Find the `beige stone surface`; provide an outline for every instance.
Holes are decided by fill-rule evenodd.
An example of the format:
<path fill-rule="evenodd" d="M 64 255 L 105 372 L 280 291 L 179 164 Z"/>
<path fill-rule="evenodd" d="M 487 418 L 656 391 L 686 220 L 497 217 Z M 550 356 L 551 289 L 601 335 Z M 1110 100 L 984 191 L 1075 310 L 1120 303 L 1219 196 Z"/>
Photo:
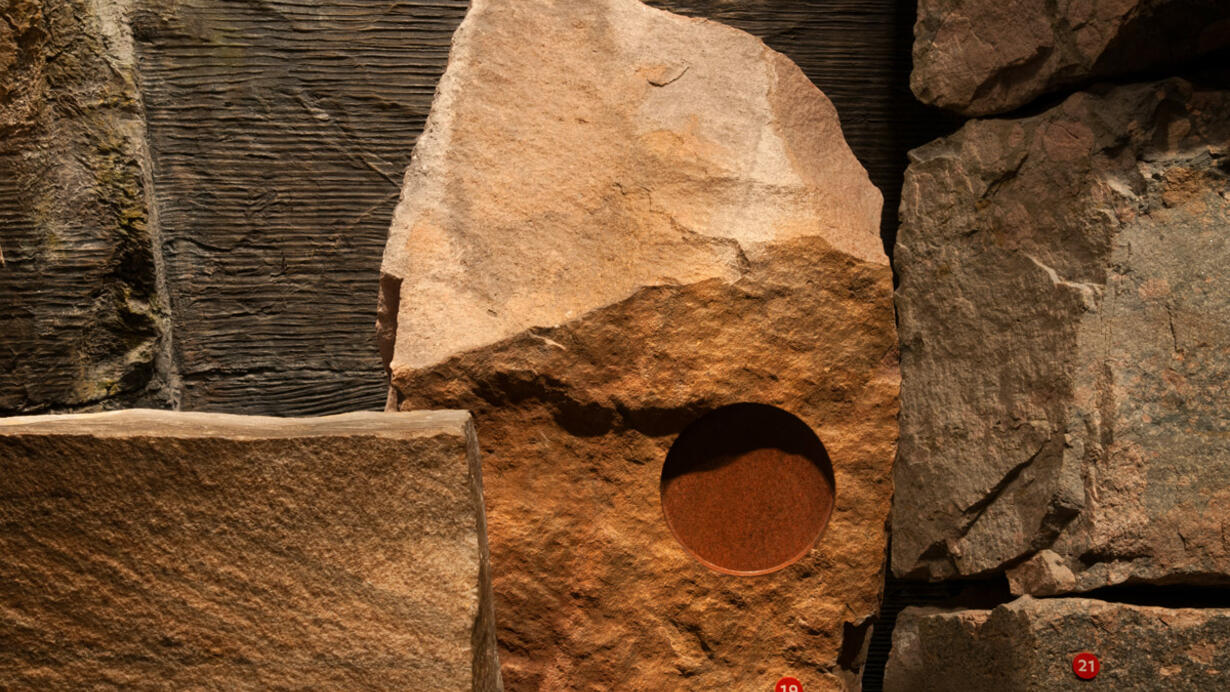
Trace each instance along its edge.
<path fill-rule="evenodd" d="M 478 452 L 473 424 L 466 412 L 364 413 L 301 419 L 129 410 L 112 413 L 0 419 L 0 687 L 8 689 L 335 689 L 500 690 L 495 650 Z"/>
<path fill-rule="evenodd" d="M 391 407 L 468 407 L 481 429 L 504 678 L 515 689 L 767 689 L 784 674 L 796 675 L 808 690 L 851 688 L 857 676 L 868 618 L 878 610 L 895 439 L 897 372 L 889 269 L 878 234 L 880 196 L 846 145 L 833 107 L 793 64 L 749 35 L 712 22 L 678 17 L 629 0 L 495 2 L 478 0 L 458 32 L 425 134 L 418 143 L 386 249 L 380 325 L 392 377 Z M 828 528 L 813 550 L 784 570 L 756 578 L 722 575 L 694 561 L 671 536 L 659 504 L 659 479 L 666 450 L 685 425 L 715 407 L 742 401 L 776 405 L 796 415 L 817 433 L 833 462 L 837 499 Z"/>
<path fill-rule="evenodd" d="M 1014 590 L 1042 596 L 1128 582 L 1230 584 L 1230 420 L 1225 416 L 1230 375 L 1230 291 L 1222 277 L 1230 258 L 1229 91 L 1177 79 L 1077 94 L 1035 117 L 973 121 L 953 135 L 914 151 L 906 179 L 902 226 L 894 258 L 900 280 L 897 298 L 902 354 L 901 453 L 894 472 L 893 568 L 898 574 L 935 579 L 1007 572 Z"/>
<path fill-rule="evenodd" d="M 933 692 L 977 690 L 1025 691 L 1103 689 L 1126 690 L 1218 690 L 1230 687 L 1230 608 L 1172 608 L 1113 603 L 1081 598 L 1034 599 L 1027 596 L 989 610 L 950 610 L 910 607 L 902 612 L 893 633 L 893 645 L 884 680 L 885 692 Z M 1101 667 L 1095 679 L 1084 682 L 1073 673 L 1073 658 L 1082 651 L 1095 654 Z"/>
<path fill-rule="evenodd" d="M 1230 45 L 1230 3 L 1218 0 L 919 0 L 913 54 L 912 90 L 920 100 L 968 115 L 985 115 L 1013 110 L 1046 93 L 1101 78 L 1160 68 Z"/>

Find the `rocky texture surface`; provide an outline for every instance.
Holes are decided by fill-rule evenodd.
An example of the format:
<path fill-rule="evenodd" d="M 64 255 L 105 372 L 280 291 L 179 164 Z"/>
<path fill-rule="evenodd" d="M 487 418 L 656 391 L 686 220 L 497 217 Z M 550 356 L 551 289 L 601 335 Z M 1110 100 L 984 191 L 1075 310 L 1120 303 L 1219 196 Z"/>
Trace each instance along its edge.
<path fill-rule="evenodd" d="M 895 256 L 900 279 L 897 301 L 902 347 L 902 441 L 895 479 L 893 566 L 897 574 L 935 578 L 1009 571 L 1017 592 L 1054 593 L 1131 581 L 1230 583 L 1230 420 L 1225 416 L 1226 382 L 1230 380 L 1230 291 L 1221 276 L 1230 260 L 1230 121 L 1230 92 L 1173 80 L 1075 95 L 1039 116 L 1016 120 L 973 121 L 953 136 L 918 149 L 907 174 L 902 229 Z"/>
<path fill-rule="evenodd" d="M 878 606 L 895 432 L 897 374 L 888 267 L 877 232 L 881 199 L 844 142 L 833 106 L 789 60 L 735 29 L 656 11 L 632 0 L 503 3 L 478 0 L 459 31 L 426 131 L 418 144 L 386 248 L 381 308 L 383 347 L 392 367 L 392 406 L 453 406 L 473 409 L 490 445 L 484 452 L 504 676 L 515 688 L 766 689 L 788 670 L 812 690 L 853 686 L 870 617 Z M 819 434 L 834 467 L 837 505 L 817 547 L 785 570 L 754 579 L 723 575 L 699 565 L 673 540 L 658 503 L 661 465 L 674 435 L 709 408 L 745 400 L 777 405 L 797 415 Z"/>
<path fill-rule="evenodd" d="M 894 632 L 893 648 L 886 673 L 885 690 L 898 692 L 1079 689 L 1084 683 L 1072 673 L 1073 656 L 1084 651 L 1096 654 L 1102 666 L 1095 681 L 1097 687 L 1118 690 L 1209 690 L 1230 687 L 1230 610 L 1147 607 L 1076 598 L 1038 600 L 1025 597 L 990 610 L 944 610 L 933 608 L 909 608 L 901 614 Z"/>
<path fill-rule="evenodd" d="M 500 687 L 495 655 L 478 452 L 473 425 L 465 412 L 365 413 L 314 419 L 282 419 L 132 410 L 104 414 L 11 418 L 0 423 L 0 599 L 0 687 L 56 689 L 158 685 L 176 688 L 372 688 L 492 690 Z"/>
<path fill-rule="evenodd" d="M 133 17 L 155 166 L 156 193 L 175 317 L 177 354 L 186 408 L 292 415 L 380 407 L 385 389 L 371 333 L 372 298 L 376 293 L 380 251 L 413 142 L 421 126 L 446 57 L 450 35 L 466 8 L 465 0 L 439 0 L 392 4 L 378 0 L 236 3 L 220 0 L 139 0 Z"/>
<path fill-rule="evenodd" d="M 1230 45 L 1230 5 L 1223 0 L 1009 0 L 920 0 L 915 28 L 914 67 L 910 85 L 920 100 L 972 116 L 1010 111 L 1032 101 L 1042 94 L 1095 79 L 1168 65 Z"/>
<path fill-rule="evenodd" d="M 6 66 L 70 46 L 74 61 L 53 61 L 54 86 L 37 92 L 62 106 L 99 89 L 88 80 L 115 80 L 121 97 L 105 101 L 139 145 L 144 127 L 132 80 L 132 51 L 136 50 L 157 170 L 151 187 L 140 151 L 110 149 L 112 136 L 70 135 L 60 115 L 53 134 L 6 136 L 0 160 L 0 250 L 9 260 L 1 270 L 0 349 L 13 362 L 0 379 L 0 413 L 182 401 L 186 407 L 249 413 L 305 414 L 379 407 L 385 396 L 379 361 L 372 356 L 370 316 L 379 256 L 412 144 L 422 128 L 453 32 L 469 4 L 463 0 L 321 3 L 135 0 L 131 3 L 102 3 L 102 16 L 89 3 L 13 3 L 0 37 L 6 77 L 27 84 L 31 70 Z M 754 0 L 657 0 L 650 4 L 743 27 L 793 58 L 843 112 L 845 136 L 894 210 L 907 149 L 937 136 L 944 120 L 914 101 L 908 90 L 910 5 L 892 0 L 785 0 L 768 5 Z M 46 186 L 52 161 L 69 167 L 75 146 L 94 170 L 115 170 L 113 181 L 94 184 L 99 199 L 123 201 L 118 223 L 78 195 L 52 209 L 34 199 Z M 169 290 L 153 291 L 159 253 L 167 255 Z M 98 77 L 98 51 L 124 76 Z M 137 228 L 121 242 L 107 235 L 116 223 Z M 883 233 L 891 244 L 897 215 L 885 214 Z M 56 274 L 48 262 L 65 262 L 75 270 Z M 61 183 L 85 174 L 59 171 Z M 158 225 L 166 228 L 166 246 L 157 238 Z M 150 356 L 170 352 L 173 331 L 176 357 Z M 150 210 L 161 206 L 162 224 Z M 159 202 L 145 205 L 153 189 Z M 62 246 L 63 228 L 74 229 Z"/>
<path fill-rule="evenodd" d="M 891 248 L 897 229 L 901 184 L 909 150 L 958 127 L 958 118 L 919 103 L 910 92 L 911 48 L 914 2 L 894 0 L 667 0 L 647 0 L 646 4 L 682 14 L 709 18 L 751 33 L 790 58 L 829 97 L 841 115 L 843 136 L 884 197 L 881 231 L 887 247 Z"/>
<path fill-rule="evenodd" d="M 120 5 L 73 0 L 50 2 L 15 0 L 0 7 L 0 415 L 103 404 L 165 403 L 169 396 L 159 363 L 165 346 L 165 304 L 158 288 L 154 231 L 151 226 L 141 105 L 135 82 L 130 36 L 118 15 Z"/>

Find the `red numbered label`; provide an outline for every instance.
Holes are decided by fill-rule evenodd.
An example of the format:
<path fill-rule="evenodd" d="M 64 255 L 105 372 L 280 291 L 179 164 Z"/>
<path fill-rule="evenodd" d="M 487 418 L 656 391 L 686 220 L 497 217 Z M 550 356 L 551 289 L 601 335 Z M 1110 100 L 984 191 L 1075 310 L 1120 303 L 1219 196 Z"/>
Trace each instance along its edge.
<path fill-rule="evenodd" d="M 782 677 L 777 683 L 774 689 L 774 692 L 802 692 L 802 687 L 800 682 L 798 679 L 791 677 Z"/>
<path fill-rule="evenodd" d="M 1101 665 L 1099 660 L 1095 654 L 1085 652 L 1075 656 L 1072 662 L 1072 668 L 1075 674 L 1080 678 L 1086 680 L 1090 680 L 1094 678 L 1099 674 Z"/>

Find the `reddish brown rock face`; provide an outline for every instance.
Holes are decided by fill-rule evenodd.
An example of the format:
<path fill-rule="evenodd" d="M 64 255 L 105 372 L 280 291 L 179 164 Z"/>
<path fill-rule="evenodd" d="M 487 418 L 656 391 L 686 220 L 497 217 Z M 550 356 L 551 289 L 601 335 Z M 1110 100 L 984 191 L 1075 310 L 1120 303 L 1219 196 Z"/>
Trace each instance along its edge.
<path fill-rule="evenodd" d="M 732 574 L 751 575 L 770 573 L 793 563 L 811 549 L 827 523 L 833 504 L 832 468 L 820 442 L 803 423 L 786 412 L 771 407 L 743 404 L 721 408 L 688 427 L 672 446 L 663 467 L 661 489 L 663 512 L 673 534 L 690 553 L 709 567 Z"/>
<path fill-rule="evenodd" d="M 389 347 L 392 407 L 453 407 L 473 410 L 481 433 L 503 673 L 511 689 L 769 690 L 782 675 L 797 676 L 808 690 L 850 688 L 858 673 L 860 642 L 844 640 L 878 610 L 896 438 L 897 371 L 890 270 L 878 235 L 880 196 L 845 144 L 834 108 L 793 64 L 752 37 L 712 22 L 684 19 L 629 0 L 479 2 L 459 30 L 426 132 L 417 145 L 386 249 L 382 324 Z M 680 433 L 707 413 L 738 402 L 764 404 L 794 415 L 811 446 L 757 443 L 731 454 L 698 455 L 721 466 L 713 483 L 687 474 L 667 479 L 664 514 L 663 466 Z M 692 552 L 677 540 L 665 515 L 697 499 L 710 506 L 697 525 L 677 524 Z M 723 534 L 708 512 L 737 500 L 740 530 Z M 760 576 L 737 576 L 706 567 L 693 553 L 738 572 L 786 567 Z M 766 500 L 785 494 L 792 510 Z M 730 498 L 732 484 L 749 490 Z"/>
<path fill-rule="evenodd" d="M 1036 599 L 1024 597 L 989 610 L 949 610 L 913 607 L 903 610 L 893 631 L 893 653 L 886 671 L 884 689 L 889 692 L 963 692 L 967 690 L 1025 690 L 1078 689 L 1106 689 L 1147 692 L 1158 690 L 1222 690 L 1230 688 L 1230 608 L 1164 608 L 1077 598 Z M 1096 677 L 1084 683 L 1073 671 L 1090 671 L 1073 661 L 1078 652 L 1093 652 L 1100 661 Z"/>

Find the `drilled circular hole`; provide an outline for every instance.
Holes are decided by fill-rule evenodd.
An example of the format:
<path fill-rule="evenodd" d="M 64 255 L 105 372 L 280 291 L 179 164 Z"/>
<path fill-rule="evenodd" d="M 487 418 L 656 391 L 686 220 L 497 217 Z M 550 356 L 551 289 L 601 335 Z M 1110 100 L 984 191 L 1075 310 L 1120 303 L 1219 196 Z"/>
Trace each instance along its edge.
<path fill-rule="evenodd" d="M 820 440 L 810 428 L 797 417 L 779 408 L 758 404 L 736 404 L 717 409 L 690 424 L 673 443 L 663 466 L 660 489 L 663 512 L 673 534 L 686 550 L 706 566 L 729 574 L 750 575 L 770 573 L 792 564 L 808 552 L 823 532 L 833 508 L 835 489 L 831 462 Z"/>

